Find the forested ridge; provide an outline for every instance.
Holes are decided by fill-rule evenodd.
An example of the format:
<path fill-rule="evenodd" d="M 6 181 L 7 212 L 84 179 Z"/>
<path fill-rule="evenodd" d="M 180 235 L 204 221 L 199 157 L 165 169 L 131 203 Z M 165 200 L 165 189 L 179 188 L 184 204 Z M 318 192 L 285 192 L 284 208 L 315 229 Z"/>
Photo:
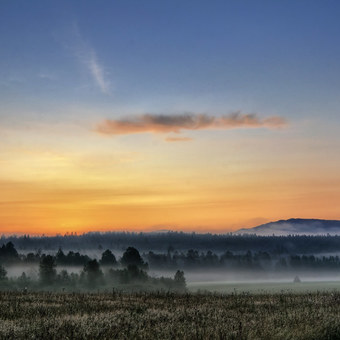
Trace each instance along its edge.
<path fill-rule="evenodd" d="M 300 235 L 278 236 L 238 235 L 229 233 L 227 234 L 207 234 L 176 232 L 168 232 L 139 233 L 129 232 L 109 232 L 101 233 L 97 232 L 85 233 L 80 235 L 74 234 L 70 234 L 51 236 L 32 236 L 26 235 L 18 236 L 14 235 L 1 237 L 0 244 L 12 242 L 18 250 L 24 251 L 35 250 L 52 250 L 56 251 L 60 248 L 73 251 L 90 250 L 113 249 L 120 251 L 124 251 L 127 247 L 132 246 L 142 251 L 159 251 L 166 252 L 169 248 L 180 251 L 192 249 L 205 251 L 210 250 L 219 253 L 225 252 L 227 250 L 236 252 L 243 251 L 265 251 L 278 254 L 288 254 L 292 253 L 305 254 L 312 254 L 340 252 L 340 236 L 319 236 Z"/>

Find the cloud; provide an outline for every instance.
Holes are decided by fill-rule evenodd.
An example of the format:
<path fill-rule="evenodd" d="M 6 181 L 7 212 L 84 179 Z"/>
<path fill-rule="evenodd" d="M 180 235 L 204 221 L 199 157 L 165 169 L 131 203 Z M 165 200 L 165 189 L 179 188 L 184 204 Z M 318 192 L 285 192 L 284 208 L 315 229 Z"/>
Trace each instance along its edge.
<path fill-rule="evenodd" d="M 272 116 L 260 119 L 256 114 L 244 114 L 240 112 L 236 112 L 228 115 L 216 116 L 204 114 L 187 113 L 174 115 L 166 114 L 148 114 L 133 116 L 127 118 L 117 119 L 107 119 L 96 126 L 96 131 L 102 134 L 113 135 L 117 135 L 143 133 L 179 133 L 183 130 L 208 130 L 243 128 L 262 128 L 275 129 L 284 127 L 287 123 L 284 118 L 277 116 Z"/>
<path fill-rule="evenodd" d="M 193 138 L 185 137 L 168 137 L 164 139 L 166 140 L 164 141 L 171 142 L 184 142 L 193 140 L 191 139 Z"/>
<path fill-rule="evenodd" d="M 95 83 L 100 89 L 104 94 L 109 94 L 110 86 L 110 82 L 106 79 L 104 69 L 98 60 L 96 52 L 88 43 L 84 41 L 81 35 L 77 24 L 74 24 L 73 28 L 76 39 L 76 43 L 73 49 L 76 56 L 79 61 L 85 66 L 92 76 Z"/>
<path fill-rule="evenodd" d="M 104 94 L 109 94 L 109 82 L 105 79 L 104 74 L 103 68 L 102 67 L 99 63 L 96 56 L 95 52 L 91 49 L 89 52 L 88 58 L 85 62 L 91 73 L 96 83 Z"/>

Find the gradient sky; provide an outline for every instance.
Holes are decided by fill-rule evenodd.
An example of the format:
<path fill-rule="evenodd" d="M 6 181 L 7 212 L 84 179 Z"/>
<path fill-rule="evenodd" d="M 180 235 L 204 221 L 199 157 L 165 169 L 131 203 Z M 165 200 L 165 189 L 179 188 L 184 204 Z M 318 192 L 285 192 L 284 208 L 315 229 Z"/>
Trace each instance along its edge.
<path fill-rule="evenodd" d="M 225 232 L 274 220 L 296 217 L 340 219 L 340 20 L 340 2 L 336 0 L 262 1 L 158 1 L 75 1 L 1 0 L 0 5 L 0 233 L 50 234 L 96 230 L 126 230 L 145 231 L 165 229 L 204 232 Z"/>

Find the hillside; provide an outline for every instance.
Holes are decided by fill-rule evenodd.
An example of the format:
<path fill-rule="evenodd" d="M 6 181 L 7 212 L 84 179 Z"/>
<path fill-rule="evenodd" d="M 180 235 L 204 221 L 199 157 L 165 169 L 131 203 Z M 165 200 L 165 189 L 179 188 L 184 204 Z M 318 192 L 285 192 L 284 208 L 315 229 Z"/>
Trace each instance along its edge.
<path fill-rule="evenodd" d="M 340 235 L 340 221 L 336 220 L 307 219 L 301 219 L 294 218 L 286 220 L 281 220 L 274 222 L 267 223 L 253 228 L 245 229 L 241 229 L 234 233 L 239 234 L 254 234 L 263 236 L 268 235 L 277 235 L 275 236 L 284 235 L 282 236 L 291 235 Z"/>

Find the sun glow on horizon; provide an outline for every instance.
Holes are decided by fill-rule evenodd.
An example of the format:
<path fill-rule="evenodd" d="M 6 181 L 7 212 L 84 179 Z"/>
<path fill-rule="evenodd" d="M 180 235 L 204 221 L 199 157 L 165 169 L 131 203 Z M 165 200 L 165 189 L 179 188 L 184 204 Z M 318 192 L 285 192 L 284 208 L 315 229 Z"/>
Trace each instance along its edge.
<path fill-rule="evenodd" d="M 2 2 L 0 14 L 0 41 L 3 53 L 0 64 L 0 233 L 49 234 L 103 230 L 154 231 L 161 225 L 174 230 L 209 232 L 226 232 L 267 222 L 295 217 L 306 218 L 340 219 L 340 163 L 339 110 L 340 48 L 337 42 L 340 30 L 337 12 L 329 5 L 289 2 L 256 3 L 252 1 L 207 3 L 198 1 L 194 5 L 151 1 L 146 4 L 135 2 L 133 6 L 124 2 L 107 2 L 102 6 L 86 0 L 81 10 L 76 2 L 60 0 L 53 6 L 43 2 L 17 5 L 13 2 Z"/>

